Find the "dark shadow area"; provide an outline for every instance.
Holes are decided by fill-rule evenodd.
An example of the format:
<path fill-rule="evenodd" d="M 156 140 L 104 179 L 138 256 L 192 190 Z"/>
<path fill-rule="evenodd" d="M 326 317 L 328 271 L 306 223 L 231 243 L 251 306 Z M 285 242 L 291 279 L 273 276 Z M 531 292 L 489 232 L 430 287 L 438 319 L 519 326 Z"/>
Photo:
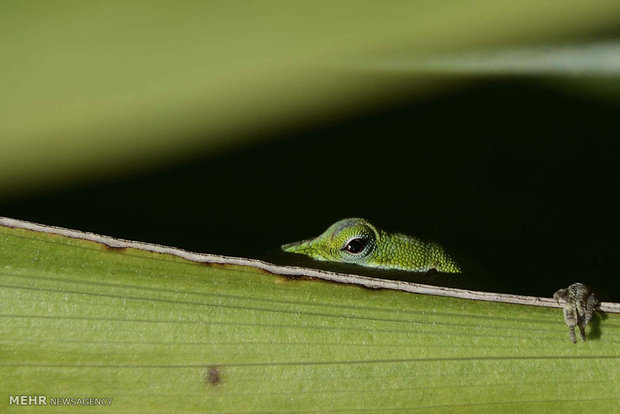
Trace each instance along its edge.
<path fill-rule="evenodd" d="M 131 239 L 176 246 L 195 251 L 280 260 L 277 255 L 264 255 L 284 243 L 316 236 L 341 217 L 366 217 L 382 228 L 441 242 L 481 266 L 509 292 L 549 296 L 557 289 L 578 281 L 597 287 L 614 300 L 620 300 L 619 247 L 618 157 L 620 153 L 620 105 L 547 89 L 533 80 L 505 80 L 482 82 L 475 88 L 395 106 L 325 126 L 282 134 L 269 143 L 217 156 L 205 156 L 179 166 L 146 175 L 0 203 L 0 215 Z"/>
<path fill-rule="evenodd" d="M 607 319 L 608 315 L 605 312 L 598 310 L 593 316 L 589 324 L 589 331 L 586 336 L 587 340 L 599 340 L 602 334 L 601 329 L 601 321 Z"/>

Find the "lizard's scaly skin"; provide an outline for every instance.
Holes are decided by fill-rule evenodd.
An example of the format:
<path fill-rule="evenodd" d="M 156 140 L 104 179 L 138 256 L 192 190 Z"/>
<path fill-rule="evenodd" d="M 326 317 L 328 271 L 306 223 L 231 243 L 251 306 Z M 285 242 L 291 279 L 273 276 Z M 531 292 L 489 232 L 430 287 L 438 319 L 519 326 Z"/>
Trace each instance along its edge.
<path fill-rule="evenodd" d="M 332 225 L 321 235 L 313 239 L 292 243 L 282 246 L 283 251 L 307 255 L 315 260 L 349 263 L 353 263 L 364 266 L 387 269 L 395 269 L 416 272 L 427 272 L 433 270 L 444 273 L 461 273 L 461 268 L 457 261 L 446 252 L 442 246 L 432 242 L 425 242 L 418 238 L 397 233 L 390 233 L 379 229 L 365 219 L 359 218 L 347 218 L 339 221 Z"/>

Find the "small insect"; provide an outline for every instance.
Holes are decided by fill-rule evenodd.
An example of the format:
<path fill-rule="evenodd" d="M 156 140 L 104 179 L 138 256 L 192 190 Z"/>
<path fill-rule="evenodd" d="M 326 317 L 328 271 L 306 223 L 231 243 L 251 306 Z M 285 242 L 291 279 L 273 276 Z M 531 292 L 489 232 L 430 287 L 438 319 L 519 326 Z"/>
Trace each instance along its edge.
<path fill-rule="evenodd" d="M 579 327 L 581 339 L 586 342 L 586 337 L 585 328 L 591 320 L 600 303 L 599 301 L 588 287 L 581 283 L 574 283 L 567 288 L 556 291 L 553 296 L 557 303 L 560 304 L 560 299 L 564 301 L 563 309 L 564 319 L 569 329 L 569 334 L 573 343 L 577 343 L 575 332 L 575 326 Z"/>

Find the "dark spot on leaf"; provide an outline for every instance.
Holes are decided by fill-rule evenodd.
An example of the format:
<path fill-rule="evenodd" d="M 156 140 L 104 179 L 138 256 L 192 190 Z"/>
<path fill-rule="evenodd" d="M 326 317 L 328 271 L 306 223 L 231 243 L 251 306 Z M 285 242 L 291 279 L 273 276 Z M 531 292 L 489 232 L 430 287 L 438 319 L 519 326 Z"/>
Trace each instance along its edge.
<path fill-rule="evenodd" d="M 363 288 L 365 288 L 364 289 L 377 292 L 378 291 L 386 291 L 390 290 L 383 287 L 375 286 L 369 286 L 363 285 L 359 284 L 361 285 L 355 285 Z"/>
<path fill-rule="evenodd" d="M 218 386 L 221 382 L 222 381 L 221 374 L 221 367 L 217 366 L 218 365 L 214 365 L 208 367 L 205 374 L 205 379 L 207 383 L 207 385 L 212 386 Z"/>
<path fill-rule="evenodd" d="M 298 281 L 303 281 L 301 280 L 308 281 L 315 280 L 324 282 L 328 282 L 329 281 L 318 279 L 313 277 L 301 275 L 276 275 L 280 280 L 281 281 L 285 282 Z"/>
<path fill-rule="evenodd" d="M 214 262 L 196 261 L 197 264 L 212 267 L 226 268 L 235 270 L 236 269 L 247 270 L 248 267 L 253 271 L 271 275 L 276 273 L 274 273 L 261 268 L 252 266 L 251 264 L 245 265 L 238 264 L 220 263 Z"/>
<path fill-rule="evenodd" d="M 121 252 L 127 249 L 127 247 L 113 246 L 106 244 L 102 243 L 103 248 L 110 251 Z"/>

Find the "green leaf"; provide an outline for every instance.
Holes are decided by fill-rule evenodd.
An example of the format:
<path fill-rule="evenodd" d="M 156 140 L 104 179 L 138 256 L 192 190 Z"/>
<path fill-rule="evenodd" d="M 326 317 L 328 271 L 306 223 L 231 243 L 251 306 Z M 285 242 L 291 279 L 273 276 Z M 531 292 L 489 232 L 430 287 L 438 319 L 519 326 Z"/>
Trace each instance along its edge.
<path fill-rule="evenodd" d="M 354 280 L 306 269 L 284 268 L 248 260 L 195 254 L 164 247 L 122 241 L 3 219 L 0 229 L 0 396 L 2 410 L 43 412 L 39 407 L 9 406 L 9 395 L 42 395 L 48 397 L 83 397 L 112 398 L 112 412 L 377 412 L 384 411 L 515 412 L 612 412 L 619 407 L 620 321 L 616 304 L 607 304 L 609 315 L 593 328 L 588 341 L 572 345 L 560 309 L 378 289 L 323 280 L 317 277 Z M 373 279 L 359 278 L 359 283 L 373 284 Z M 392 287 L 416 289 L 403 283 Z M 274 273 L 296 273 L 295 278 Z M 61 405 L 56 411 L 70 411 Z"/>

